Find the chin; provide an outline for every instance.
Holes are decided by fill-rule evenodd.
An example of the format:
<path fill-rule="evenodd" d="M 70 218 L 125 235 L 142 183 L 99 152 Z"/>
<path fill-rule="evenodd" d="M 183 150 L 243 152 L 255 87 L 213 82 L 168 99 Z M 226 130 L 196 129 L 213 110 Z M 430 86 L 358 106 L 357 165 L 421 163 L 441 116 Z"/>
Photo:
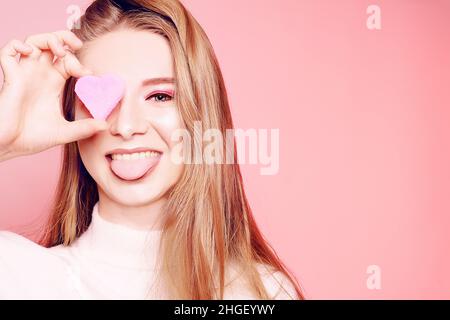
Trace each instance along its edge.
<path fill-rule="evenodd" d="M 164 197 L 167 191 L 164 191 L 169 188 L 153 183 L 146 183 L 148 184 L 135 185 L 131 185 L 123 186 L 125 185 L 116 186 L 118 185 L 110 186 L 112 185 L 107 186 L 103 189 L 107 196 L 112 199 L 116 202 L 125 206 L 142 206 L 150 204 L 159 200 Z"/>
<path fill-rule="evenodd" d="M 121 196 L 119 197 L 114 197 L 114 200 L 119 204 L 123 206 L 132 207 L 136 207 L 149 205 L 154 202 L 161 198 L 159 197 L 151 197 L 150 198 L 148 194 L 143 196 L 135 195 L 131 195 L 128 197 Z"/>

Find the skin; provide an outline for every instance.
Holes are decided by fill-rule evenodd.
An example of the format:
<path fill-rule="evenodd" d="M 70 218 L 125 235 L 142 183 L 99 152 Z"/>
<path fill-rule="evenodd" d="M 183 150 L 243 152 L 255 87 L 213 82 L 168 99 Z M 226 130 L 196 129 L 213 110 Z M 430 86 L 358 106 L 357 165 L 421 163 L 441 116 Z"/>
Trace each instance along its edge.
<path fill-rule="evenodd" d="M 126 90 L 123 98 L 106 120 L 108 128 L 78 142 L 81 158 L 86 168 L 97 184 L 99 192 L 99 214 L 109 221 L 139 229 L 160 229 L 161 208 L 167 200 L 167 192 L 179 179 L 184 169 L 183 164 L 177 164 L 170 160 L 170 153 L 176 144 L 170 140 L 173 131 L 184 127 L 174 99 L 165 93 L 174 94 L 175 84 L 160 82 L 142 84 L 145 79 L 174 78 L 172 55 L 166 39 L 159 35 L 146 31 L 139 31 L 122 28 L 85 43 L 78 60 L 96 75 L 111 73 L 121 76 L 126 81 Z M 163 152 L 160 162 L 148 176 L 135 181 L 124 181 L 117 177 L 111 170 L 105 155 L 110 151 L 117 148 L 131 149 L 137 147 L 145 147 Z M 75 120 L 79 120 L 91 118 L 90 113 L 77 97 L 75 108 Z"/>
<path fill-rule="evenodd" d="M 91 71 L 83 67 L 72 52 L 79 50 L 83 44 L 72 32 L 65 30 L 29 36 L 24 42 L 15 39 L 10 41 L 0 49 L 0 65 L 5 78 L 0 93 L 0 161 L 4 161 L 18 156 L 29 155 L 43 151 L 55 146 L 83 139 L 92 135 L 99 131 L 107 129 L 105 121 L 91 118 L 78 121 L 67 121 L 62 114 L 60 99 L 65 81 L 71 76 L 78 77 L 90 74 Z M 36 79 L 45 79 L 45 81 L 36 81 Z"/>

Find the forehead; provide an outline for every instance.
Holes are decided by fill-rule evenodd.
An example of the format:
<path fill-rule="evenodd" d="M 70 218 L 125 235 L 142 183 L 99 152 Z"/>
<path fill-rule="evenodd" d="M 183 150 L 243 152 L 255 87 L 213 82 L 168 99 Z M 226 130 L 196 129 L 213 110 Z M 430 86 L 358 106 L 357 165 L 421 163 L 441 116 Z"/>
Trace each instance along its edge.
<path fill-rule="evenodd" d="M 162 36 L 149 31 L 141 31 L 129 29 L 120 29 L 107 33 L 92 41 L 86 42 L 82 52 L 79 57 L 80 62 L 85 66 L 93 71 L 95 75 L 100 75 L 108 73 L 113 73 L 122 76 L 128 83 L 139 82 L 145 79 L 163 77 L 173 77 L 173 68 L 172 55 L 168 41 Z"/>

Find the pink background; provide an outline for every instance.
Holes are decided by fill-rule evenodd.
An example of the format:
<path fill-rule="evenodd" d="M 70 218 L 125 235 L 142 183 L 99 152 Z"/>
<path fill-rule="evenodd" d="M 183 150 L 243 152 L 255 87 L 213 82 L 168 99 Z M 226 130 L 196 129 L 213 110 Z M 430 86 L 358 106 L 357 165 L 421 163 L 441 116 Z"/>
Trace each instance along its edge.
<path fill-rule="evenodd" d="M 450 241 L 450 165 L 449 112 L 450 94 L 450 2 L 414 0 L 367 1 L 269 0 L 185 0 L 184 2 L 208 33 L 220 61 L 229 93 L 236 126 L 242 128 L 280 128 L 280 172 L 274 176 L 259 175 L 260 166 L 243 165 L 248 195 L 261 228 L 282 258 L 304 285 L 308 299 L 450 298 L 450 256 L 448 248 Z M 59 147 L 46 152 L 0 163 L 0 227 L 32 235 L 48 211 L 57 178 L 59 163 Z M 0 44 L 12 38 L 24 39 L 26 35 L 65 28 L 68 4 L 84 6 L 89 1 L 73 0 L 15 1 L 0 5 Z M 366 28 L 366 7 L 374 3 L 381 7 L 382 30 L 372 32 Z M 378 265 L 381 269 L 381 290 L 369 290 L 366 285 L 368 265 Z"/>

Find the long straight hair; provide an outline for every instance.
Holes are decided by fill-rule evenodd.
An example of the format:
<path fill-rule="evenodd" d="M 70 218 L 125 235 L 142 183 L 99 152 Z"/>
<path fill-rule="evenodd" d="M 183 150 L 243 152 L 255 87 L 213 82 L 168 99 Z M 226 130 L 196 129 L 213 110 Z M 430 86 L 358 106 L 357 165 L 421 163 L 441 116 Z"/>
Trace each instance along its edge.
<path fill-rule="evenodd" d="M 244 191 L 241 173 L 237 160 L 236 147 L 233 147 L 234 164 L 197 164 L 187 165 L 180 179 L 168 194 L 168 201 L 163 213 L 164 219 L 161 243 L 161 278 L 165 278 L 170 299 L 224 299 L 227 266 L 232 264 L 239 267 L 251 290 L 259 299 L 270 299 L 256 264 L 262 264 L 271 272 L 278 272 L 287 277 L 290 286 L 295 288 L 296 295 L 291 299 L 304 299 L 299 283 L 282 262 L 274 250 L 264 238 L 257 226 Z M 186 128 L 194 138 L 194 122 L 199 121 L 204 129 L 219 129 L 225 137 L 226 129 L 234 129 L 223 77 L 216 57 L 208 37 L 198 23 L 178 0 L 139 0 L 131 1 L 97 0 L 90 5 L 80 20 L 80 28 L 71 30 L 84 42 L 92 41 L 106 33 L 122 27 L 153 32 L 166 38 L 172 51 L 176 83 L 175 100 Z M 61 173 L 51 214 L 40 243 L 48 248 L 60 244 L 69 245 L 87 229 L 90 223 L 93 206 L 99 200 L 97 186 L 82 163 L 77 142 L 64 145 Z M 67 120 L 74 120 L 74 78 L 70 78 L 66 83 L 63 96 L 63 113 Z M 176 266 L 176 272 L 172 272 L 172 266 Z"/>

